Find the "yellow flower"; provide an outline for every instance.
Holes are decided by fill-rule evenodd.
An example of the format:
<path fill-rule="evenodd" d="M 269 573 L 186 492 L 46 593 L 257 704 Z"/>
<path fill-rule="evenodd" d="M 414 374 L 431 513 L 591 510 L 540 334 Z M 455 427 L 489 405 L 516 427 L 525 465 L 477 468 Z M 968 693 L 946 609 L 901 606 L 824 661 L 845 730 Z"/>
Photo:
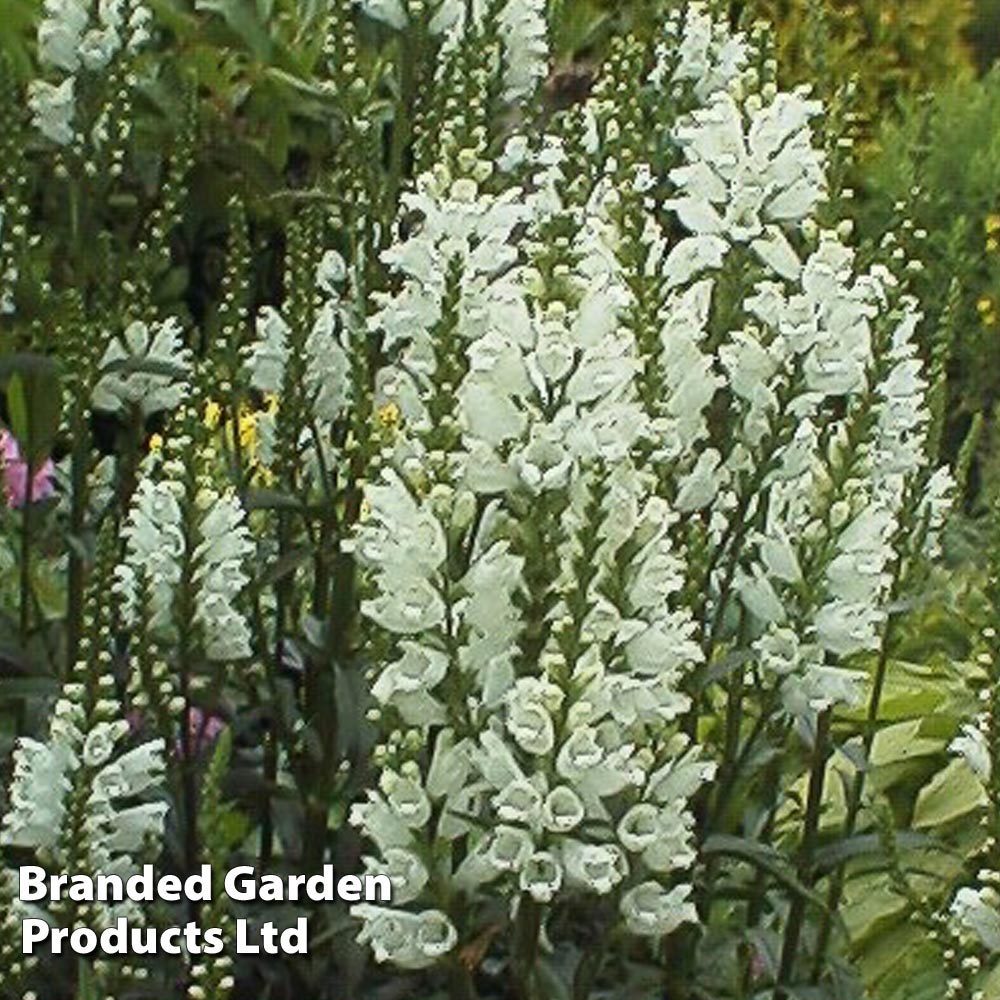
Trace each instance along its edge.
<path fill-rule="evenodd" d="M 279 407 L 279 400 L 277 394 L 269 393 L 264 396 L 265 409 L 268 414 L 272 415 L 276 414 Z"/>
<path fill-rule="evenodd" d="M 275 475 L 271 469 L 258 463 L 255 467 L 254 472 L 254 480 L 260 485 L 264 487 L 269 487 L 274 485 L 275 479 Z"/>
<path fill-rule="evenodd" d="M 985 230 L 987 234 L 992 235 L 1000 233 L 1000 214 L 992 213 L 986 217 L 985 224 Z"/>
<path fill-rule="evenodd" d="M 996 305 L 992 298 L 988 296 L 982 296 L 977 303 L 977 309 L 979 313 L 981 321 L 985 326 L 994 326 L 997 322 L 997 312 Z"/>
<path fill-rule="evenodd" d="M 390 428 L 394 427 L 399 423 L 400 417 L 400 411 L 398 405 L 392 401 L 384 405 L 378 410 L 377 415 L 378 420 L 381 425 L 386 428 Z"/>
<path fill-rule="evenodd" d="M 213 400 L 209 400 L 205 405 L 204 420 L 204 425 L 210 430 L 214 430 L 218 427 L 222 413 L 221 406 Z"/>
<path fill-rule="evenodd" d="M 163 446 L 163 437 L 158 433 L 154 433 L 149 438 L 148 447 L 149 453 L 161 453 Z"/>
<path fill-rule="evenodd" d="M 250 452 L 256 452 L 258 442 L 257 419 L 257 411 L 241 413 L 239 420 L 239 438 L 241 446 Z"/>

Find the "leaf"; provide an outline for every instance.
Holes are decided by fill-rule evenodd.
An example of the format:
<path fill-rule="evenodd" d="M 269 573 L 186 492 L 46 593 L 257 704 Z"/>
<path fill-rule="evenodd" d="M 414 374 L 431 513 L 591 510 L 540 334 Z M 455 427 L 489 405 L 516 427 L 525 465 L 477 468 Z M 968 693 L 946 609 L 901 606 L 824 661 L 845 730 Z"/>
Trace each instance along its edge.
<path fill-rule="evenodd" d="M 761 843 L 730 835 L 714 834 L 706 839 L 701 849 L 701 855 L 731 857 L 746 862 L 770 875 L 778 882 L 794 893 L 803 897 L 821 909 L 826 910 L 826 903 L 820 895 L 803 884 L 792 870 L 785 857 L 772 847 Z"/>
<path fill-rule="evenodd" d="M 6 373 L 6 392 L 11 431 L 17 439 L 22 455 L 35 472 L 51 453 L 61 420 L 62 394 L 58 370 L 54 361 L 42 355 L 16 354 L 0 359 L 0 378 Z"/>
<path fill-rule="evenodd" d="M 274 490 L 262 489 L 253 489 L 246 492 L 242 498 L 244 507 L 247 511 L 256 510 L 277 510 L 282 509 L 301 511 L 304 507 L 297 498 L 289 494 Z"/>
<path fill-rule="evenodd" d="M 902 920 L 908 911 L 908 904 L 894 889 L 890 883 L 888 874 L 881 873 L 865 873 L 850 880 L 845 891 L 841 912 L 853 947 L 858 948 L 870 941 L 876 941 Z"/>
<path fill-rule="evenodd" d="M 282 580 L 295 572 L 298 568 L 312 557 L 312 549 L 307 546 L 302 546 L 286 553 L 266 566 L 260 576 L 254 580 L 252 585 L 258 592 Z"/>
<path fill-rule="evenodd" d="M 102 374 L 114 373 L 159 375 L 175 380 L 183 380 L 187 375 L 187 370 L 182 366 L 167 361 L 145 357 L 130 357 L 113 360 L 107 363 L 101 370 Z"/>
<path fill-rule="evenodd" d="M 267 30 L 266 22 L 262 23 L 254 6 L 242 0 L 198 0 L 195 10 L 215 13 L 221 16 L 229 28 L 246 49 L 260 62 L 270 62 L 272 42 Z"/>
<path fill-rule="evenodd" d="M 885 727 L 876 734 L 871 751 L 871 766 L 882 766 L 892 763 L 911 760 L 915 757 L 938 754 L 943 750 L 944 741 L 937 739 L 928 739 L 921 734 L 922 720 L 918 719 Z"/>
<path fill-rule="evenodd" d="M 919 792 L 914 810 L 912 824 L 914 828 L 939 827 L 953 822 L 977 810 L 987 802 L 987 797 L 981 783 L 963 759 L 954 759 L 931 779 Z"/>
<path fill-rule="evenodd" d="M 816 852 L 814 860 L 818 871 L 824 872 L 839 866 L 852 859 L 868 855 L 880 858 L 885 857 L 881 839 L 878 834 L 860 834 L 820 847 Z M 900 849 L 946 849 L 927 835 L 912 831 L 901 831 L 896 834 L 896 843 Z"/>

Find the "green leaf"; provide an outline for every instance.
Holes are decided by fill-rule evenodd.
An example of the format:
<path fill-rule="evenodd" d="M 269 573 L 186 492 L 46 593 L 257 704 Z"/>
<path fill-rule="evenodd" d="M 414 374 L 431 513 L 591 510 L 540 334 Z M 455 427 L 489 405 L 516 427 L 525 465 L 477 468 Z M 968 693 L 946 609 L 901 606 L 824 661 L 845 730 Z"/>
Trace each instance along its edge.
<path fill-rule="evenodd" d="M 312 548 L 306 546 L 301 546 L 281 556 L 267 565 L 260 576 L 254 580 L 253 587 L 259 591 L 278 582 L 293 573 L 313 556 Z"/>
<path fill-rule="evenodd" d="M 803 884 L 789 865 L 786 858 L 775 849 L 762 843 L 731 835 L 713 834 L 706 839 L 701 849 L 702 856 L 714 856 L 731 857 L 745 862 L 772 876 L 778 882 L 794 893 L 803 897 L 821 909 L 827 910 L 825 901 L 820 895 Z"/>
<path fill-rule="evenodd" d="M 293 495 L 274 490 L 264 489 L 253 489 L 247 491 L 242 499 L 246 511 L 257 510 L 293 510 L 298 511 L 303 509 L 302 503 Z"/>
<path fill-rule="evenodd" d="M 940 753 L 944 746 L 944 741 L 939 739 L 928 739 L 922 735 L 922 720 L 918 719 L 885 727 L 876 734 L 872 748 L 870 762 L 872 766 L 879 766 L 911 760 L 918 756 L 934 755 Z"/>
<path fill-rule="evenodd" d="M 47 360 L 38 356 L 21 355 L 21 364 L 15 366 L 7 380 L 6 390 L 11 429 L 31 470 L 36 471 L 51 453 L 60 424 L 62 405 L 62 393 L 57 371 L 54 365 L 43 363 Z"/>
<path fill-rule="evenodd" d="M 101 370 L 102 374 L 114 373 L 159 375 L 175 380 L 180 380 L 186 377 L 187 371 L 184 367 L 170 362 L 158 359 L 145 357 L 128 357 L 114 360 L 106 364 Z"/>
<path fill-rule="evenodd" d="M 860 834 L 820 847 L 816 852 L 814 860 L 818 871 L 824 872 L 839 866 L 852 859 L 865 856 L 885 858 L 881 838 L 876 834 Z M 897 845 L 902 849 L 916 849 L 945 848 L 927 835 L 911 831 L 902 831 L 896 834 Z"/>
<path fill-rule="evenodd" d="M 938 827 L 951 823 L 976 811 L 988 801 L 981 783 L 963 759 L 954 759 L 940 771 L 921 789 L 916 801 L 912 824 L 914 828 Z"/>

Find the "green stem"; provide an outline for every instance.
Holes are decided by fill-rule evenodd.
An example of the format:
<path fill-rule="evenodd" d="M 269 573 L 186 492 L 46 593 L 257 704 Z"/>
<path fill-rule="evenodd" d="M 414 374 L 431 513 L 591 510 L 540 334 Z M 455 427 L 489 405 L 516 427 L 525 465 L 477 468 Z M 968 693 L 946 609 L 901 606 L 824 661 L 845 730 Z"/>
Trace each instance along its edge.
<path fill-rule="evenodd" d="M 70 535 L 78 543 L 82 544 L 86 512 L 86 479 L 88 456 L 89 437 L 85 416 L 81 413 L 77 413 L 72 423 L 73 443 L 71 462 Z M 82 629 L 83 599 L 85 568 L 83 558 L 78 545 L 68 545 L 67 618 L 67 664 L 72 665 L 76 661 Z"/>
<path fill-rule="evenodd" d="M 888 671 L 889 653 L 897 617 L 890 614 L 883 635 L 866 714 L 862 748 L 862 759 L 867 765 L 877 731 L 877 726 L 883 692 Z M 818 932 L 816 950 L 810 981 L 817 983 L 822 973 L 833 925 L 833 915 L 839 906 L 846 878 L 846 868 L 842 863 L 833 871 L 827 897 L 827 909 L 823 912 Z M 864 769 L 857 769 L 848 792 L 845 817 L 841 837 L 846 840 L 854 834 L 862 801 L 868 772 Z M 902 561 L 897 558 L 890 590 L 890 600 L 894 600 L 898 595 L 901 579 Z"/>
<path fill-rule="evenodd" d="M 812 755 L 802 839 L 799 850 L 797 865 L 797 876 L 806 886 L 811 882 L 814 856 L 819 827 L 824 780 L 828 755 L 829 733 L 832 709 L 827 708 L 820 712 L 817 718 L 815 738 Z M 792 898 L 785 930 L 777 980 L 773 996 L 775 1000 L 787 1000 L 789 994 L 787 988 L 791 979 L 804 925 L 807 900 L 803 894 L 797 892 Z"/>
<path fill-rule="evenodd" d="M 20 588 L 19 616 L 20 634 L 22 645 L 27 646 L 31 622 L 31 550 L 32 514 L 33 505 L 32 488 L 32 471 L 29 467 L 27 474 L 28 483 L 22 512 L 21 535 Z"/>
<path fill-rule="evenodd" d="M 477 1000 L 477 993 L 470 969 L 460 959 L 456 959 L 449 967 L 449 992 L 450 1000 Z"/>
<path fill-rule="evenodd" d="M 513 967 L 515 994 L 519 1000 L 540 1000 L 535 988 L 535 974 L 541 925 L 541 907 L 529 896 L 523 893 L 520 899 L 514 931 L 514 942 Z"/>

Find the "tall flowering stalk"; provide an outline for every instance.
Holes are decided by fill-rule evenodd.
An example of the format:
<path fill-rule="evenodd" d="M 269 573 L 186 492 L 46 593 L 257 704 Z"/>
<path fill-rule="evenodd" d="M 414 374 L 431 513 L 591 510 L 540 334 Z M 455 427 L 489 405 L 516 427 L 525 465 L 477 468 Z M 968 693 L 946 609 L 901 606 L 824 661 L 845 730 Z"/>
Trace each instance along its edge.
<path fill-rule="evenodd" d="M 755 46 L 695 5 L 665 24 L 650 73 L 642 48 L 627 42 L 612 58 L 590 101 L 539 131 L 508 136 L 496 157 L 474 115 L 487 99 L 451 103 L 436 164 L 403 200 L 410 230 L 382 255 L 400 277 L 370 323 L 391 361 L 377 376 L 379 402 L 400 415 L 398 433 L 370 487 L 356 547 L 371 589 L 361 611 L 372 625 L 373 692 L 380 705 L 379 782 L 352 816 L 378 850 L 369 863 L 396 873 L 394 908 L 357 908 L 376 958 L 410 968 L 450 963 L 456 997 L 472 995 L 466 954 L 484 948 L 508 919 L 505 954 L 520 996 L 540 997 L 545 951 L 625 934 L 657 941 L 714 916 L 712 890 L 691 894 L 701 845 L 716 875 L 738 827 L 731 799 L 749 760 L 766 745 L 783 747 L 765 809 L 777 809 L 784 768 L 796 770 L 795 732 L 804 743 L 808 792 L 790 868 L 801 885 L 813 883 L 820 806 L 836 708 L 864 698 L 865 676 L 854 659 L 879 646 L 898 548 L 920 522 L 919 545 L 932 547 L 947 504 L 949 476 L 928 472 L 926 385 L 912 339 L 920 314 L 893 271 L 880 264 L 859 272 L 851 248 L 813 220 L 826 198 L 824 159 L 809 128 L 823 108 L 799 92 L 781 93 L 767 77 Z M 783 997 L 802 974 L 807 895 L 794 892 L 779 924 L 774 997 Z M 573 921 L 573 902 L 587 896 L 609 901 L 596 925 Z M 703 733 L 704 711 L 721 692 L 727 707 L 724 734 Z M 601 962 L 586 961 L 575 980 L 583 997 L 602 974 Z M 668 978 L 669 995 L 688 996 L 683 980 Z M 727 918 L 756 923 L 759 908 Z M 721 767 L 713 795 L 704 784 Z"/>
<path fill-rule="evenodd" d="M 101 538 L 99 561 L 87 600 L 81 656 L 58 695 L 46 740 L 22 738 L 15 747 L 13 779 L 0 833 L 2 846 L 32 852 L 37 862 L 50 870 L 88 875 L 115 874 L 125 879 L 139 872 L 143 861 L 158 854 L 169 805 L 161 796 L 165 771 L 164 740 L 133 741 L 117 694 L 113 668 L 114 635 L 112 626 L 114 603 L 108 590 L 113 566 L 108 536 Z M 132 902 L 82 904 L 65 899 L 56 905 L 49 917 L 68 926 L 85 926 L 99 932 L 122 917 L 142 923 L 143 910 Z M 78 972 L 74 982 L 101 982 L 105 990 L 121 987 L 121 969 L 96 967 L 88 973 Z M 2 975 L 13 989 L 23 962 L 5 966 Z M 20 902 L 11 904 L 15 915 L 25 908 Z"/>

